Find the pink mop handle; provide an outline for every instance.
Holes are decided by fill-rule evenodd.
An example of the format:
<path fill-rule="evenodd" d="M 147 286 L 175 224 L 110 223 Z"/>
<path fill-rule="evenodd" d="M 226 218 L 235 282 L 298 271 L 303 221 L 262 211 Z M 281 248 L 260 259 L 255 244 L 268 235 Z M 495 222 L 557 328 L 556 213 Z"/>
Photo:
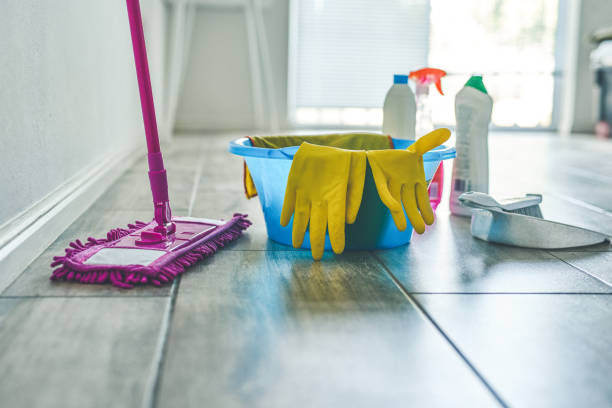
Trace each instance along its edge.
<path fill-rule="evenodd" d="M 134 55 L 137 74 L 144 125 L 148 149 L 149 153 L 155 153 L 160 152 L 160 148 L 153 97 L 145 44 L 139 0 L 126 0 L 130 26 Z"/>
<path fill-rule="evenodd" d="M 149 176 L 155 209 L 155 218 L 160 226 L 170 221 L 170 216 L 167 178 L 160 148 L 151 83 L 150 78 L 139 0 L 126 0 L 137 75 L 148 153 Z"/>

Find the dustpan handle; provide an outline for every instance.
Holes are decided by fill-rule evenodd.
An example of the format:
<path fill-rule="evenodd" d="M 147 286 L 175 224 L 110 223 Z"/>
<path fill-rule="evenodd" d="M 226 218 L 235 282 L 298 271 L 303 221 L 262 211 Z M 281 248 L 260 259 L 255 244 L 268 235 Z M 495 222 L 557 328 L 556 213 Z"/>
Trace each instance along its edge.
<path fill-rule="evenodd" d="M 128 14 L 136 69 L 148 152 L 149 176 L 155 210 L 155 219 L 158 225 L 155 230 L 165 236 L 175 230 L 171 222 L 171 213 L 169 203 L 167 179 L 160 148 L 151 83 L 150 78 L 139 0 L 126 0 Z"/>

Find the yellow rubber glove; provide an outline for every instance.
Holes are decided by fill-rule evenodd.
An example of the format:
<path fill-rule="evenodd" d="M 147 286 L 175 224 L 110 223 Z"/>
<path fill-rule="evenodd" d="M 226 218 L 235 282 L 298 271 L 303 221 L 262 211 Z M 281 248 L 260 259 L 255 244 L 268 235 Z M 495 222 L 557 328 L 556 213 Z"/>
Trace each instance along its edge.
<path fill-rule="evenodd" d="M 320 260 L 324 252 L 325 232 L 328 227 L 331 245 L 334 253 L 342 253 L 345 246 L 345 222 L 351 224 L 355 221 L 361 202 L 365 178 L 366 164 L 366 151 L 351 151 L 331 147 L 315 145 L 304 142 L 300 146 L 293 159 L 288 179 L 280 221 L 281 226 L 287 226 L 293 214 L 292 244 L 296 248 L 301 247 L 307 226 L 310 224 L 310 241 L 312 257 L 316 260 Z"/>
<path fill-rule="evenodd" d="M 403 209 L 405 209 L 407 216 L 415 231 L 420 234 L 425 231 L 425 224 L 430 225 L 434 222 L 434 215 L 429 200 L 422 156 L 428 151 L 444 143 L 450 136 L 450 130 L 441 128 L 422 136 L 406 150 L 377 150 L 367 151 L 367 158 L 371 168 L 379 196 L 384 205 L 389 208 L 396 226 L 401 231 L 405 230 L 407 225 Z"/>

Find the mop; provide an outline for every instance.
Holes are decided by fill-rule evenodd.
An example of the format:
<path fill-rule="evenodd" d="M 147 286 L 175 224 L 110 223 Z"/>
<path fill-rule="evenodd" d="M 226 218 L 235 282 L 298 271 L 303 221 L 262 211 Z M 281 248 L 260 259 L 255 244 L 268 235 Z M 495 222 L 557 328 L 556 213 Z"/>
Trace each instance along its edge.
<path fill-rule="evenodd" d="M 83 283 L 109 283 L 122 288 L 131 288 L 136 284 L 152 284 L 158 286 L 172 281 L 189 266 L 212 254 L 229 242 L 238 238 L 251 223 L 244 214 L 235 214 L 231 220 L 225 221 L 172 216 L 169 203 L 168 186 L 158 135 L 140 9 L 138 0 L 127 0 L 127 6 L 148 150 L 149 178 L 154 204 L 154 220 L 148 223 L 138 221 L 123 228 L 112 229 L 103 239 L 88 238 L 86 242 L 75 240 L 65 251 L 65 255 L 55 257 L 51 267 L 57 268 L 52 272 L 51 280 L 77 281 Z"/>

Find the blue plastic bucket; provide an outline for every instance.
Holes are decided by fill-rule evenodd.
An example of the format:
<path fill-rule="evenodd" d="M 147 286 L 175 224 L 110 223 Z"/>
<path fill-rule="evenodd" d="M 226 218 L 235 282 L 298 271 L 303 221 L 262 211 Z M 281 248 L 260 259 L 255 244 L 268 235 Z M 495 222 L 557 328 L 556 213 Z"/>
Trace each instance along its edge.
<path fill-rule="evenodd" d="M 248 138 L 240 138 L 231 142 L 229 146 L 230 153 L 244 157 L 256 187 L 263 212 L 269 238 L 284 245 L 292 246 L 292 220 L 287 227 L 282 227 L 279 221 L 292 159 L 299 147 L 298 146 L 275 149 L 253 147 Z M 356 221 L 351 225 L 346 224 L 346 250 L 355 250 L 390 248 L 410 243 L 412 228 L 409 223 L 405 231 L 400 231 L 396 228 L 389 211 L 380 200 L 369 166 L 367 167 L 363 198 Z M 423 155 L 426 180 L 430 181 L 442 160 L 455 158 L 455 148 L 443 145 Z M 404 149 L 411 145 L 412 141 L 393 139 L 395 149 Z M 307 231 L 301 248 L 310 248 L 310 239 Z M 329 239 L 326 233 L 325 250 L 331 250 Z"/>

